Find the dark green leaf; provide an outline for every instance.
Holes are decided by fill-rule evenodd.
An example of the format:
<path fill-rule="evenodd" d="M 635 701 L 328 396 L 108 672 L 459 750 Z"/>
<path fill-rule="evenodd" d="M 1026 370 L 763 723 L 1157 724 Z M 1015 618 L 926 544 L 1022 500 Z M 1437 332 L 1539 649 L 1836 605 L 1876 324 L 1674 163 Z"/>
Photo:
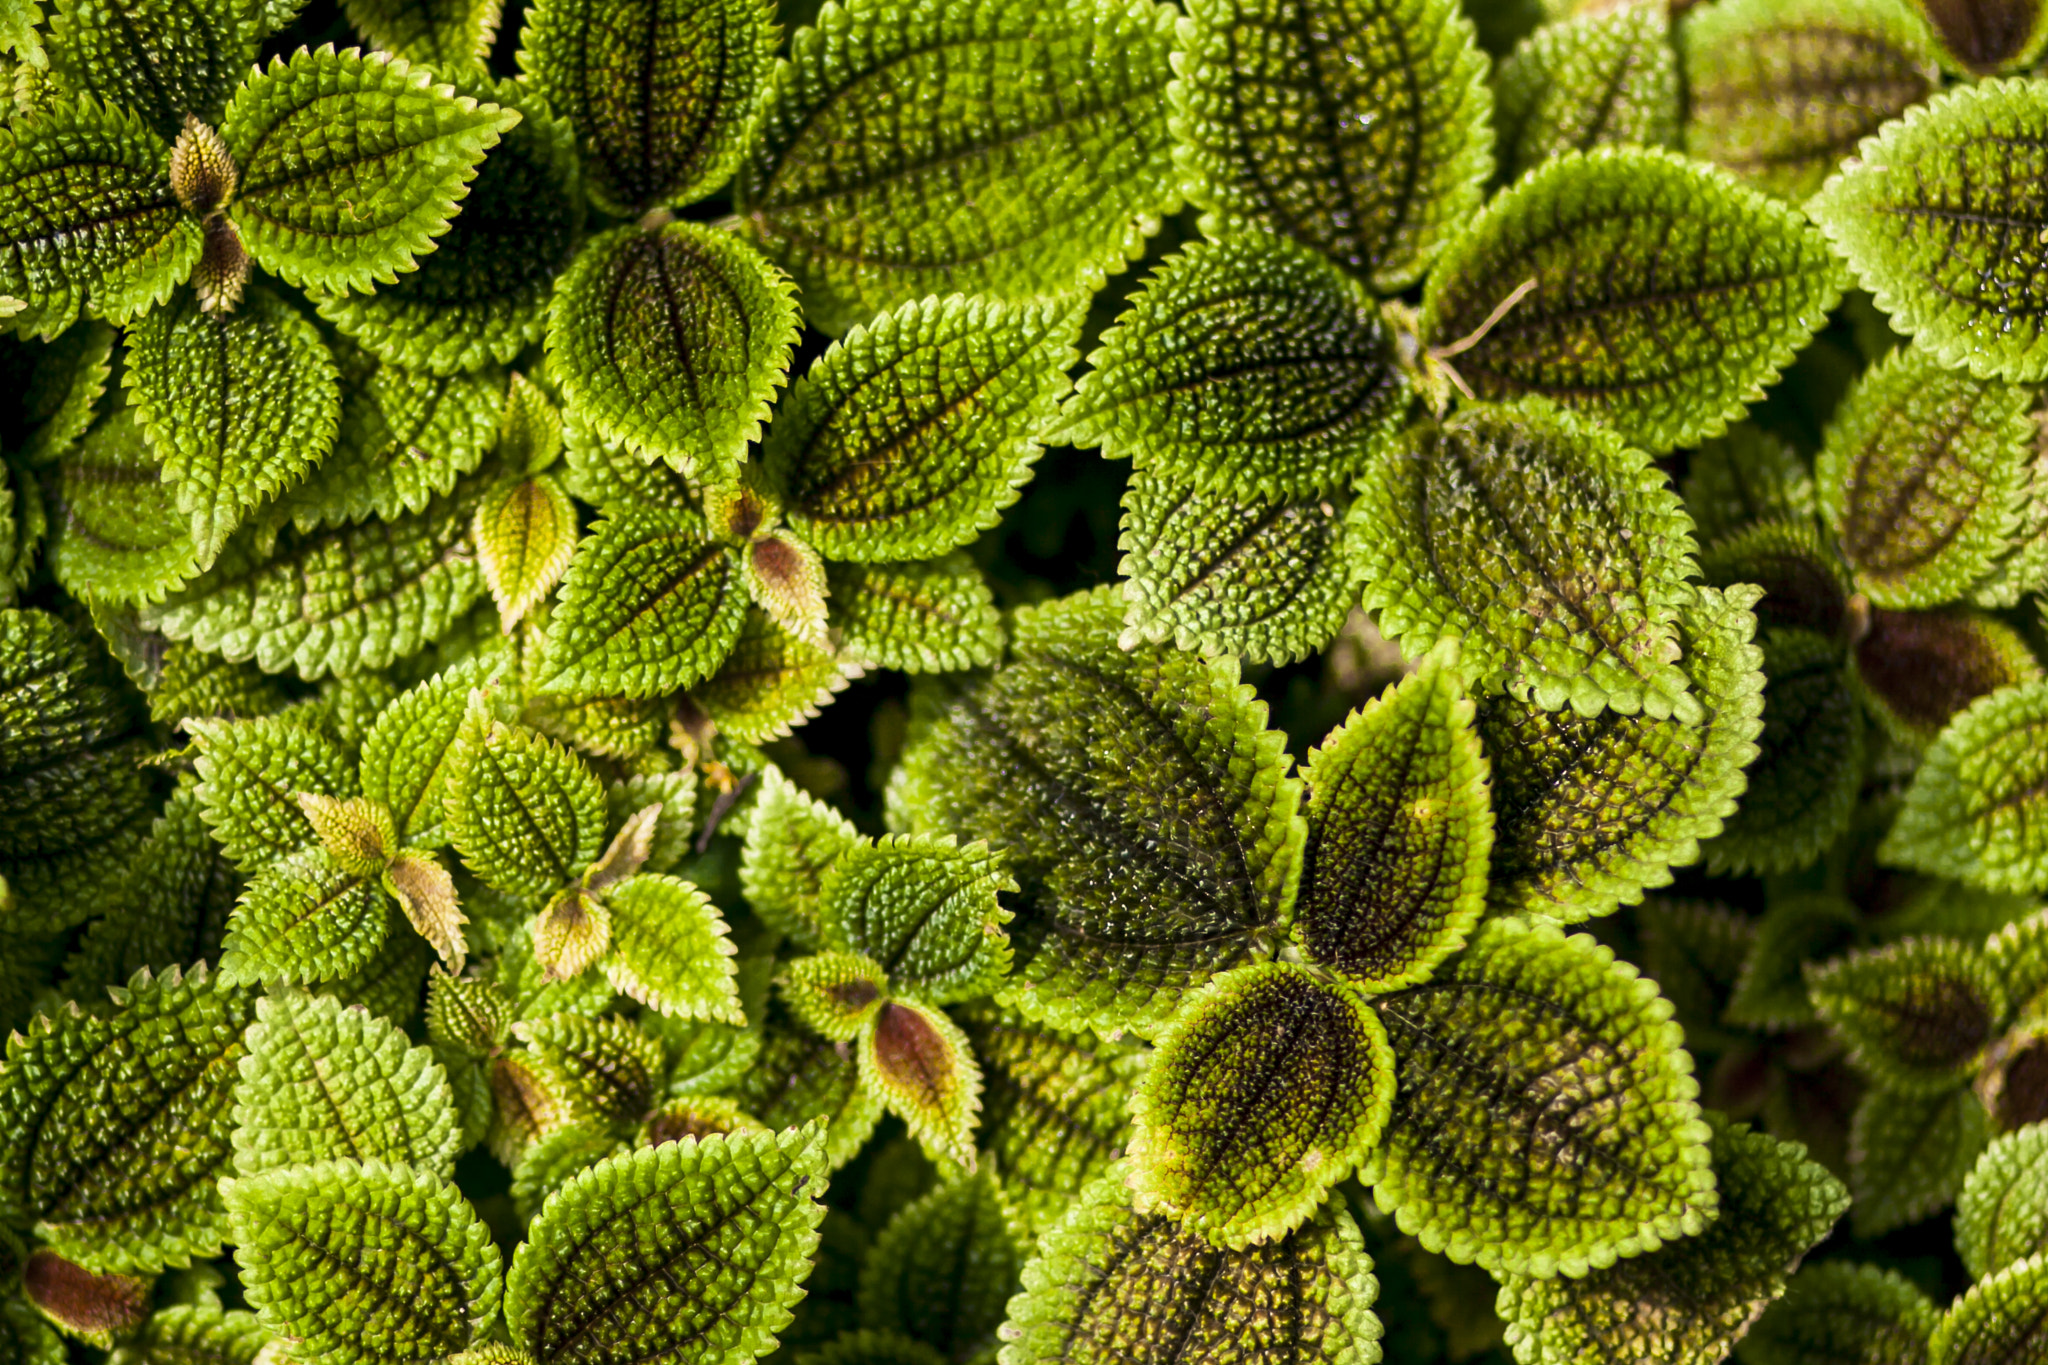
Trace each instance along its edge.
<path fill-rule="evenodd" d="M 845 1164 L 868 1142 L 883 1111 L 882 1099 L 861 1084 L 856 1063 L 828 1041 L 770 1021 L 757 1062 L 731 1090 L 744 1109 L 772 1129 L 785 1130 L 819 1119 L 826 1123 L 825 1165 L 833 1170 Z"/>
<path fill-rule="evenodd" d="M 1539 27 L 1499 66 L 1494 79 L 1501 162 L 1510 182 L 1551 156 L 1613 144 L 1678 147 L 1681 127 L 1680 72 L 1665 10 L 1653 5 L 1631 5 L 1600 13 L 1584 13 Z"/>
<path fill-rule="evenodd" d="M 1812 521 L 1818 514 L 1818 503 L 1808 462 L 1782 438 L 1747 422 L 1733 424 L 1724 435 L 1708 440 L 1689 459 L 1683 488 L 1684 502 L 1703 542 L 1714 543 L 1754 523 L 1777 521 Z"/>
<path fill-rule="evenodd" d="M 1956 1249 L 1972 1276 L 1980 1280 L 2048 1249 L 2048 1202 L 2042 1199 L 2043 1181 L 2048 1178 L 2048 1126 L 2035 1124 L 1995 1139 L 1980 1157 L 1958 1196 L 1955 1224 Z"/>
<path fill-rule="evenodd" d="M 1003 625 L 987 582 L 964 550 L 926 561 L 888 564 L 828 564 L 830 626 L 839 632 L 843 656 L 862 659 L 876 667 L 915 673 L 959 671 L 993 667 L 1001 657 L 1004 641 Z"/>
<path fill-rule="evenodd" d="M 530 1065 L 568 1122 L 615 1126 L 637 1124 L 652 1110 L 659 1095 L 665 1056 L 661 1044 L 630 1021 L 616 1016 L 593 1018 L 574 1013 L 562 1013 L 514 1024 L 513 1035 L 530 1046 Z"/>
<path fill-rule="evenodd" d="M 1790 1280 L 1784 1298 L 1769 1308 L 1739 1347 L 1745 1365 L 1927 1365 L 1927 1341 L 1938 1320 L 1938 1312 L 1920 1289 L 1896 1271 L 1832 1260 L 1804 1268 Z"/>
<path fill-rule="evenodd" d="M 973 1358 L 992 1346 L 1029 1248 L 1017 1236 L 1016 1219 L 1002 1188 L 990 1174 L 984 1173 L 945 1184 L 898 1212 L 867 1252 L 861 1268 L 858 1302 L 862 1326 L 872 1330 L 898 1332 L 933 1345 L 954 1361 Z"/>
<path fill-rule="evenodd" d="M 372 46 L 430 66 L 451 76 L 487 58 L 501 19 L 502 0 L 342 0 L 342 8 L 351 25 L 365 36 Z"/>
<path fill-rule="evenodd" d="M 124 102 L 144 116 L 162 139 L 174 139 L 187 115 L 215 123 L 256 56 L 257 16 L 249 0 L 59 0 L 50 24 L 49 45 L 52 73 L 65 89 L 94 92 Z"/>
<path fill-rule="evenodd" d="M 1855 1111 L 1850 1134 L 1849 1183 L 1855 1199 L 1851 1219 L 1858 1238 L 1874 1238 L 1934 1214 L 1954 1199 L 1991 1137 L 1986 1110 L 1970 1090 L 1961 1088 L 1926 1097 L 1897 1096 L 1878 1089 L 1868 1090 Z"/>
<path fill-rule="evenodd" d="M 58 464 L 56 492 L 51 511 L 53 527 L 49 561 L 57 580 L 76 596 L 116 603 L 157 601 L 198 573 L 202 555 L 191 534 L 191 518 L 178 508 L 176 492 L 162 480 L 159 458 L 151 450 L 134 408 L 123 409 L 91 432 Z"/>
<path fill-rule="evenodd" d="M 328 732 L 297 711 L 243 721 L 188 721 L 186 727 L 196 745 L 197 796 L 207 828 L 229 857 L 246 871 L 258 871 L 312 843 L 313 831 L 295 797 L 301 792 L 344 797 L 357 793 L 356 775 L 346 753 Z"/>

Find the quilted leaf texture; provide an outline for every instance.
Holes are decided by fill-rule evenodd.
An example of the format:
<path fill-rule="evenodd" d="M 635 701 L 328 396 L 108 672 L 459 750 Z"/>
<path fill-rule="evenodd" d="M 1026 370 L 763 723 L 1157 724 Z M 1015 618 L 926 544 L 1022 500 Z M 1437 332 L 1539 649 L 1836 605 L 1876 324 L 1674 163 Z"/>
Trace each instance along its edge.
<path fill-rule="evenodd" d="M 342 10 L 353 27 L 364 35 L 372 46 L 451 74 L 486 58 L 499 25 L 503 0 L 426 0 L 422 3 L 404 3 L 400 0 L 343 0 Z"/>
<path fill-rule="evenodd" d="M 1928 1340 L 1940 1316 L 1923 1291 L 1896 1271 L 1835 1260 L 1805 1267 L 1792 1277 L 1784 1296 L 1764 1313 L 1741 1343 L 1742 1357 L 1759 1365 L 1795 1365 L 1818 1360 L 1839 1361 L 1847 1365 L 1926 1365 Z"/>
<path fill-rule="evenodd" d="M 1972 1276 L 1980 1280 L 2048 1249 L 2048 1208 L 2039 1195 L 2048 1176 L 2048 1127 L 2034 1124 L 1995 1139 L 1980 1157 L 1958 1196 L 1955 1223 L 1956 1249 Z"/>
<path fill-rule="evenodd" d="M 444 814 L 453 843 L 467 866 L 486 882 L 512 895 L 541 896 L 570 886 L 597 857 L 604 846 L 606 806 L 603 784 L 576 755 L 528 728 L 496 721 L 481 694 L 473 692 L 449 756 L 449 775 L 444 794 Z"/>
<path fill-rule="evenodd" d="M 612 987 L 666 1016 L 719 1020 L 739 1027 L 746 1023 L 735 983 L 734 950 L 724 918 L 702 890 L 682 878 L 653 874 L 633 875 L 604 893 L 609 914 L 612 952 L 603 965 Z"/>
<path fill-rule="evenodd" d="M 197 750 L 198 802 L 210 834 L 243 870 L 256 871 L 311 844 L 315 834 L 296 795 L 303 792 L 336 797 L 354 795 L 358 784 L 348 757 L 330 733 L 301 715 L 278 715 L 242 721 L 203 721 L 188 725 Z"/>
<path fill-rule="evenodd" d="M 386 902 L 376 874 L 343 868 L 324 848 L 312 845 L 289 855 L 254 877 L 235 908 L 223 943 L 220 969 L 223 979 L 250 986 L 271 979 L 302 983 L 328 983 L 348 978 L 369 965 L 386 939 Z"/>
<path fill-rule="evenodd" d="M 1944 937 L 1915 937 L 1829 961 L 1805 965 L 1808 993 L 1817 1011 L 1849 1046 L 1850 1058 L 1890 1093 L 1933 1098 L 1968 1080 L 2007 1014 L 2007 996 L 1989 959 L 1971 945 Z"/>
<path fill-rule="evenodd" d="M 1495 88 L 1502 160 L 1510 181 L 1551 156 L 1612 144 L 1677 147 L 1680 133 L 1680 72 L 1665 13 L 1653 6 L 1630 6 L 1603 13 L 1590 13 L 1542 26 L 1521 42 L 1496 73 Z"/>
<path fill-rule="evenodd" d="M 2031 682 L 1995 692 L 1973 703 L 1941 733 L 1907 791 L 1905 804 L 1879 852 L 1888 862 L 1956 879 L 1993 891 L 2034 892 L 2048 887 L 2048 754 L 2041 739 L 2048 726 L 2048 683 Z"/>
<path fill-rule="evenodd" d="M 513 1337 L 538 1365 L 745 1361 L 768 1352 L 789 1322 L 816 1245 L 826 1164 L 822 1124 L 784 1131 L 690 1138 L 606 1160 L 575 1178 L 549 1200 L 514 1259 L 507 1279 L 506 1321 Z M 587 1277 L 588 1263 L 611 1268 L 600 1282 Z"/>
<path fill-rule="evenodd" d="M 858 1298 L 861 1323 L 868 1329 L 894 1331 L 934 1345 L 950 1359 L 968 1357 L 993 1344 L 1028 1248 L 1017 1238 L 1015 1220 L 1003 1187 L 987 1171 L 943 1185 L 899 1211 L 876 1240 L 862 1269 Z"/>
<path fill-rule="evenodd" d="M 160 461 L 150 448 L 134 409 L 125 409 L 88 433 L 60 462 L 51 521 L 50 565 L 59 582 L 73 593 L 110 602 L 136 603 L 157 600 L 198 573 L 202 557 L 190 534 L 190 518 L 178 509 L 175 491 L 162 481 Z"/>
<path fill-rule="evenodd" d="M 819 914 L 826 946 L 863 955 L 879 965 L 894 988 L 940 1004 L 990 995 L 1008 972 L 1011 950 L 1002 926 L 1010 916 L 998 903 L 999 892 L 1017 892 L 1017 884 L 1003 872 L 1001 860 L 980 843 L 959 846 L 950 838 L 887 836 L 879 843 L 863 843 L 847 849 L 825 873 L 820 886 Z"/>
<path fill-rule="evenodd" d="M 1990 1120 L 1982 1104 L 1970 1089 L 1954 1089 L 1932 1096 L 1899 1096 L 1872 1088 L 1859 1104 L 1852 1119 L 1849 1149 L 1849 1184 L 1855 1199 L 1851 1216 L 1858 1237 L 1873 1238 L 1936 1213 L 1955 1198 L 1991 1139 Z"/>
<path fill-rule="evenodd" d="M 830 625 L 840 632 L 842 654 L 880 667 L 912 672 L 951 672 L 996 666 L 1004 644 L 1003 625 L 982 572 L 963 551 L 936 558 L 908 563 L 828 565 Z"/>
<path fill-rule="evenodd" d="M 253 5 L 209 0 L 72 0 L 54 7 L 49 34 L 50 67 L 68 89 L 91 90 L 118 97 L 143 115 L 160 136 L 174 138 L 185 115 L 214 123 L 256 55 L 258 32 Z"/>
<path fill-rule="evenodd" d="M 1973 1285 L 1968 1292 L 1949 1306 L 1931 1336 L 1928 1355 L 1930 1365 L 1965 1365 L 1977 1361 L 2005 1361 L 2028 1362 L 2039 1358 L 2039 1348 L 2031 1330 L 2048 1304 L 2048 1260 L 2035 1255 Z"/>
<path fill-rule="evenodd" d="M 816 948 L 824 942 L 824 931 L 819 905 L 824 878 L 831 866 L 861 838 L 846 817 L 799 788 L 780 769 L 771 767 L 764 773 L 744 835 L 739 877 L 748 904 L 772 927 L 791 938 L 799 947 Z"/>
<path fill-rule="evenodd" d="M 967 1037 L 949 1017 L 936 1008 L 901 999 L 885 1003 L 864 1022 L 856 1045 L 862 1087 L 902 1119 L 929 1155 L 956 1163 L 972 1173 L 977 1163 L 973 1137 L 979 1115 L 981 1074 Z"/>

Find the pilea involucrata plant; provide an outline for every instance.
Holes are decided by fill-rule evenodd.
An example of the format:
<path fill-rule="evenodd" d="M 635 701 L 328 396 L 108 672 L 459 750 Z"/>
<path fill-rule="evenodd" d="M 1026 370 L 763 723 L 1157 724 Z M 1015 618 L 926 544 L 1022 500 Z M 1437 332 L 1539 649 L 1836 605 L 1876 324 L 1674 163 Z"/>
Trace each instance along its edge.
<path fill-rule="evenodd" d="M 0 1365 L 1713 1365 L 2048 1365 L 2048 303 L 2048 6 L 2008 0 L 0 0 L 0 888 Z"/>

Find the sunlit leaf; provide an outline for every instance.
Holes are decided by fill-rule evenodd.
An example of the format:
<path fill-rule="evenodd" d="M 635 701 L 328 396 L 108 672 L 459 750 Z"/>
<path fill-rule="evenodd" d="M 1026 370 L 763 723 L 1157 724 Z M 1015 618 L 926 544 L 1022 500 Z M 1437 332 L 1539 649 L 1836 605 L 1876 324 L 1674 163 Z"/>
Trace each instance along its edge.
<path fill-rule="evenodd" d="M 243 720 L 186 722 L 196 746 L 197 795 L 208 830 L 230 858 L 247 871 L 256 871 L 311 844 L 314 832 L 295 796 L 299 791 L 342 797 L 356 792 L 356 775 L 344 751 L 328 733 L 295 714 Z"/>
<path fill-rule="evenodd" d="M 576 511 L 558 481 L 545 473 L 504 484 L 486 495 L 477 508 L 474 534 L 480 567 L 508 632 L 531 608 L 550 593 L 568 567 L 576 542 Z"/>
<path fill-rule="evenodd" d="M 613 988 L 664 1015 L 746 1024 L 735 986 L 732 945 L 724 918 L 706 895 L 692 883 L 670 876 L 643 873 L 627 879 L 603 893 L 610 916 L 611 952 L 603 967 Z"/>
<path fill-rule="evenodd" d="M 885 1002 L 864 1024 L 856 1048 L 862 1085 L 904 1121 L 911 1134 L 928 1152 L 974 1171 L 976 1161 L 973 1135 L 979 1115 L 981 1075 L 968 1040 L 955 1023 L 939 1009 L 904 1000 Z"/>
<path fill-rule="evenodd" d="M 818 914 L 824 943 L 829 947 L 863 955 L 879 965 L 894 988 L 938 1004 L 987 996 L 1001 983 L 1010 965 L 1010 945 L 1002 927 L 1011 916 L 998 902 L 998 894 L 1018 890 L 999 858 L 980 842 L 958 847 L 952 838 L 886 836 L 879 842 L 851 846 L 827 869 L 820 884 Z"/>
<path fill-rule="evenodd" d="M 1931 1365 L 1964 1365 L 1978 1361 L 2007 1361 L 2027 1365 L 2041 1357 L 2035 1329 L 2043 1312 L 2048 1310 L 2048 1259 L 2033 1256 L 1975 1284 L 1946 1310 L 1930 1338 L 1928 1357 Z"/>
<path fill-rule="evenodd" d="M 808 949 L 824 942 L 818 903 L 827 869 L 860 838 L 850 821 L 792 783 L 778 768 L 771 767 L 764 773 L 744 835 L 739 878 L 749 905 L 772 927 Z"/>
<path fill-rule="evenodd" d="M 513 894 L 543 895 L 570 885 L 603 849 L 606 809 L 603 785 L 587 766 L 567 750 L 524 727 L 497 722 L 481 698 L 473 694 L 448 758 L 449 770 L 444 795 L 444 816 L 451 839 L 467 867 L 492 885 Z"/>
<path fill-rule="evenodd" d="M 290 855 L 254 877 L 229 920 L 220 961 L 222 979 L 244 985 L 273 979 L 304 983 L 335 982 L 367 967 L 384 942 L 387 928 L 386 901 L 376 875 L 349 871 L 338 864 L 324 848 L 313 846 Z"/>

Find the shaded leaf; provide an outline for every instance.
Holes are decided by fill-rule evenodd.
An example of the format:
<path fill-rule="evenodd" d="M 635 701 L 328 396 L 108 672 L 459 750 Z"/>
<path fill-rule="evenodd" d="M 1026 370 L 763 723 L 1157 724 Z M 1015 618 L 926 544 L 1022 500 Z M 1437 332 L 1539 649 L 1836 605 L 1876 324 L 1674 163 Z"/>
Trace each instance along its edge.
<path fill-rule="evenodd" d="M 744 1110 L 772 1129 L 783 1130 L 821 1119 L 826 1124 L 825 1166 L 835 1170 L 854 1157 L 870 1139 L 884 1109 L 879 1096 L 861 1084 L 857 1065 L 830 1042 L 770 1021 L 756 1062 L 731 1089 Z"/>
<path fill-rule="evenodd" d="M 1897 1271 L 1830 1260 L 1804 1268 L 1789 1281 L 1784 1297 L 1763 1314 L 1740 1346 L 1742 1359 L 1752 1365 L 1925 1365 L 1927 1341 L 1940 1316 L 1925 1294 Z"/>
<path fill-rule="evenodd" d="M 114 94 L 142 114 L 162 138 L 173 138 L 187 114 L 214 122 L 255 58 L 258 29 L 253 6 L 240 0 L 212 4 L 205 0 L 62 0 L 54 8 L 48 36 L 51 72 L 65 88 Z"/>
<path fill-rule="evenodd" d="M 1958 1195 L 1954 1226 L 1956 1249 L 1972 1277 L 1981 1281 L 2048 1248 L 2048 1203 L 2042 1199 L 2042 1182 L 2048 1178 L 2048 1127 L 2036 1124 L 1995 1139 L 1978 1160 Z"/>
<path fill-rule="evenodd" d="M 154 1312 L 138 1334 L 116 1348 L 110 1358 L 110 1365 L 254 1365 L 256 1355 L 270 1338 L 253 1313 L 222 1309 L 205 1304 L 189 1305 L 171 1305 Z"/>
<path fill-rule="evenodd" d="M 1914 750 L 1930 744 L 1971 705 L 2003 689 L 2035 684 L 2043 678 L 2041 667 L 2022 637 L 2005 622 L 1980 612 L 1952 609 L 1933 611 L 1874 609 L 1869 613 L 1868 626 L 1853 650 L 1851 679 L 1880 725 L 1897 741 Z"/>
<path fill-rule="evenodd" d="M 372 46 L 450 73 L 487 58 L 499 25 L 503 0 L 369 0 L 342 0 L 342 9 L 352 27 L 364 35 Z"/>
<path fill-rule="evenodd" d="M 1813 894 L 1777 899 L 1758 922 L 1725 1012 L 1728 1023 L 1742 1028 L 1781 1032 L 1818 1021 L 1804 974 L 1804 963 L 1828 960 L 1854 944 L 1861 922 L 1856 907 L 1837 895 Z"/>
<path fill-rule="evenodd" d="M 1028 1250 L 1018 1239 L 1008 1202 L 994 1176 L 984 1173 L 945 1184 L 899 1211 L 878 1237 L 862 1262 L 858 1298 L 861 1324 L 867 1329 L 903 1333 L 938 1348 L 950 1360 L 968 1359 L 993 1343 Z"/>
<path fill-rule="evenodd" d="M 198 574 L 204 556 L 192 537 L 190 516 L 178 508 L 176 491 L 162 480 L 159 459 L 149 446 L 135 409 L 124 409 L 91 431 L 59 464 L 51 515 L 50 567 L 61 585 L 80 598 L 127 603 L 157 600 Z"/>
<path fill-rule="evenodd" d="M 1537 27 L 1496 70 L 1494 82 L 1501 163 L 1510 182 L 1551 156 L 1613 144 L 1678 147 L 1681 128 L 1680 72 L 1665 12 L 1656 6 L 1627 6 L 1606 12 L 1581 14 Z"/>
<path fill-rule="evenodd" d="M 1682 498 L 1703 542 L 1713 543 L 1754 523 L 1812 521 L 1818 514 L 1818 503 L 1808 462 L 1783 439 L 1748 422 L 1732 424 L 1723 435 L 1707 440 L 1688 460 Z"/>
<path fill-rule="evenodd" d="M 2048 756 L 2043 736 L 2048 723 L 2048 683 L 2034 682 L 1996 692 L 1975 702 L 1941 733 L 1912 780 L 1898 818 L 1878 852 L 1885 861 L 1995 891 L 2032 892 L 2048 889 Z"/>
<path fill-rule="evenodd" d="M 73 1338 L 105 1351 L 141 1326 L 149 1314 L 152 1281 L 136 1276 L 93 1273 L 45 1248 L 35 1249 L 20 1268 L 20 1292 L 45 1318 Z"/>
<path fill-rule="evenodd" d="M 1989 1118 L 1971 1090 L 1961 1088 L 1927 1097 L 1897 1096 L 1875 1089 L 1866 1092 L 1852 1119 L 1849 1152 L 1849 1185 L 1855 1200 L 1851 1220 L 1858 1238 L 1872 1238 L 1928 1217 L 1953 1200 L 1990 1139 Z"/>
<path fill-rule="evenodd" d="M 2030 0 L 1920 0 L 1919 7 L 1948 65 L 1976 76 L 2021 68 L 2038 56 L 2044 42 L 2048 42 L 2048 13 Z"/>
<path fill-rule="evenodd" d="M 1947 938 L 1919 937 L 1805 967 L 1808 993 L 1818 1013 L 1849 1044 L 1849 1057 L 1887 1091 L 1899 1095 L 1936 1096 L 1969 1079 L 2008 1011 L 2005 993 L 1990 960 L 1972 946 Z"/>
<path fill-rule="evenodd" d="M 1851 599 L 1857 585 L 1837 545 L 1815 517 L 1803 516 L 1753 523 L 1715 542 L 1700 557 L 1701 575 L 1708 583 L 1723 588 L 1747 582 L 1764 589 L 1755 611 L 1761 628 L 1819 640 L 1815 644 L 1831 644 L 1838 663 L 1844 654 L 1839 644 L 1853 636 L 1859 625 L 1852 617 Z M 1867 616 L 1867 601 L 1855 611 Z"/>
<path fill-rule="evenodd" d="M 877 667 L 914 673 L 958 671 L 996 666 L 1004 645 L 1003 625 L 991 592 L 980 571 L 964 551 L 934 559 L 907 563 L 828 565 L 830 626 L 839 632 L 842 652 Z"/>
<path fill-rule="evenodd" d="M 661 1044 L 630 1021 L 613 1015 L 594 1019 L 576 1013 L 560 1013 L 515 1024 L 512 1033 L 531 1047 L 530 1063 L 538 1080 L 560 1107 L 562 1121 L 608 1126 L 637 1124 L 651 1111 L 659 1095 L 665 1057 Z"/>
<path fill-rule="evenodd" d="M 711 677 L 692 686 L 690 694 L 725 736 L 747 743 L 760 743 L 785 736 L 819 713 L 860 671 L 860 666 L 825 647 L 796 637 L 758 609 L 749 609 L 730 650 Z"/>

